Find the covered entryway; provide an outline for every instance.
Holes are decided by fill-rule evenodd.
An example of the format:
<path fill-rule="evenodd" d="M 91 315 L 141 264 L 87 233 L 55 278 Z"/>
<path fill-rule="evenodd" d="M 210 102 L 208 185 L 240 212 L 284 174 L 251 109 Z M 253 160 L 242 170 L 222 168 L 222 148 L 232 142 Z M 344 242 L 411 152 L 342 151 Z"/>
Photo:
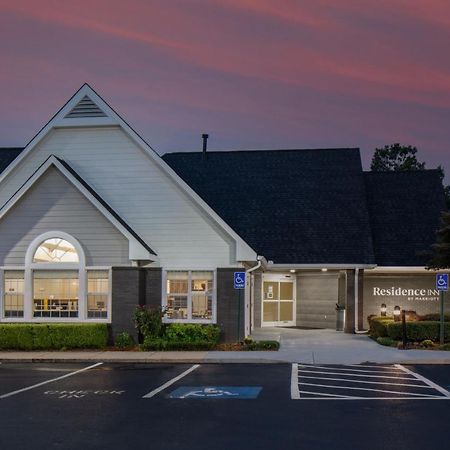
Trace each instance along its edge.
<path fill-rule="evenodd" d="M 263 274 L 262 279 L 262 326 L 295 326 L 296 294 L 296 284 L 295 275 L 275 274 Z"/>

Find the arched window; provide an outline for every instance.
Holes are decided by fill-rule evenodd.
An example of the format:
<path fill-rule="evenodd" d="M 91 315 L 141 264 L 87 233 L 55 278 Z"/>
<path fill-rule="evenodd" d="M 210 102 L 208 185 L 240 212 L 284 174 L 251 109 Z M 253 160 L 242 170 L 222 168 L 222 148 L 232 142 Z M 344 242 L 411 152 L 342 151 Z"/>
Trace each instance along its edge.
<path fill-rule="evenodd" d="M 49 238 L 42 242 L 37 249 L 33 257 L 33 263 L 78 263 L 79 259 L 78 254 L 74 246 L 66 240 L 61 238 Z"/>

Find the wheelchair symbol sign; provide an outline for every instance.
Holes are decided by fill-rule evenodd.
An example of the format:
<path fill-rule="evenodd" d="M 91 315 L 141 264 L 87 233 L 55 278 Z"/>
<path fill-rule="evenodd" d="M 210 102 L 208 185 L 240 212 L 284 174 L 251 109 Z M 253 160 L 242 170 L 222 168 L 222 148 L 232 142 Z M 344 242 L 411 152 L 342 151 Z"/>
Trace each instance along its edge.
<path fill-rule="evenodd" d="M 448 291 L 449 287 L 449 275 L 447 274 L 436 274 L 436 289 L 440 291 Z"/>
<path fill-rule="evenodd" d="M 244 272 L 234 272 L 234 289 L 245 289 L 246 277 L 246 273 Z"/>

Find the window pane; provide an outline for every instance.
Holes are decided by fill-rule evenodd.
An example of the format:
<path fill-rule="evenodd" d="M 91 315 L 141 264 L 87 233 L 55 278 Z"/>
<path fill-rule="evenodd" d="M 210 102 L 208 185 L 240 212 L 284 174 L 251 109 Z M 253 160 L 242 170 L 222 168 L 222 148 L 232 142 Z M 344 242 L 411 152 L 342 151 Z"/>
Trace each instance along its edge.
<path fill-rule="evenodd" d="M 23 317 L 24 313 L 23 309 L 24 307 L 24 271 L 4 271 L 4 317 Z"/>
<path fill-rule="evenodd" d="M 88 271 L 88 275 L 87 314 L 88 318 L 107 318 L 108 314 L 108 304 L 109 282 L 109 271 Z"/>
<path fill-rule="evenodd" d="M 79 283 L 77 271 L 33 271 L 33 317 L 45 317 L 68 318 L 78 317 L 78 301 Z"/>
<path fill-rule="evenodd" d="M 191 293 L 192 303 L 192 319 L 212 319 L 212 302 L 213 280 L 213 272 L 209 271 L 193 271 L 192 274 Z"/>
<path fill-rule="evenodd" d="M 280 282 L 280 300 L 293 300 L 293 282 Z"/>
<path fill-rule="evenodd" d="M 263 321 L 268 322 L 275 322 L 279 320 L 278 317 L 278 302 L 263 302 Z"/>
<path fill-rule="evenodd" d="M 170 319 L 188 319 L 187 309 L 188 303 L 188 298 L 189 297 L 185 296 L 167 295 L 167 304 L 166 317 Z"/>
<path fill-rule="evenodd" d="M 293 302 L 280 302 L 280 321 L 292 321 L 293 319 Z"/>
<path fill-rule="evenodd" d="M 279 291 L 278 286 L 279 288 L 279 283 L 277 282 L 264 281 L 263 286 L 263 295 L 264 293 L 263 299 L 266 300 L 278 300 L 279 298 Z"/>
<path fill-rule="evenodd" d="M 56 238 L 52 238 L 44 241 L 37 249 L 33 259 L 33 263 L 45 263 L 52 262 L 50 263 L 68 262 L 75 263 L 79 262 L 78 255 L 73 245 L 64 239 Z"/>

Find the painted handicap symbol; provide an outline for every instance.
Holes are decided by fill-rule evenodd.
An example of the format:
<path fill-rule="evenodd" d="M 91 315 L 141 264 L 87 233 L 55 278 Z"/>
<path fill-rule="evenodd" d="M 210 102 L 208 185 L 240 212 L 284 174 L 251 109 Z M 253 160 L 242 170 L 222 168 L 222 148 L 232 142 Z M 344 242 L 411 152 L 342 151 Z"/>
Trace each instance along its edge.
<path fill-rule="evenodd" d="M 201 390 L 189 392 L 179 398 L 198 397 L 219 397 L 236 396 L 240 395 L 237 393 L 233 393 L 225 390 L 219 389 L 217 389 L 213 387 L 208 387 Z"/>

